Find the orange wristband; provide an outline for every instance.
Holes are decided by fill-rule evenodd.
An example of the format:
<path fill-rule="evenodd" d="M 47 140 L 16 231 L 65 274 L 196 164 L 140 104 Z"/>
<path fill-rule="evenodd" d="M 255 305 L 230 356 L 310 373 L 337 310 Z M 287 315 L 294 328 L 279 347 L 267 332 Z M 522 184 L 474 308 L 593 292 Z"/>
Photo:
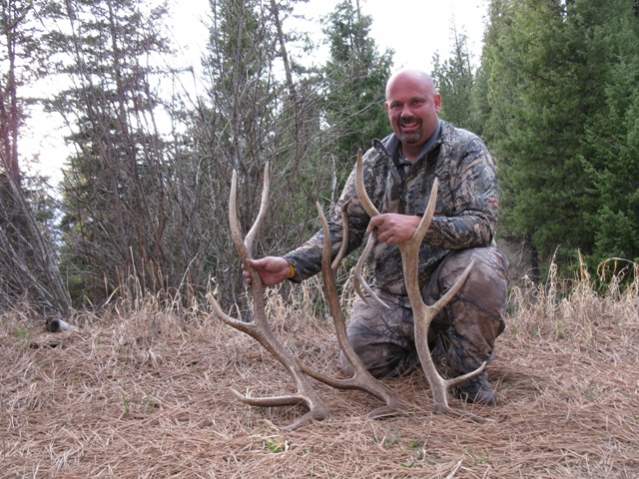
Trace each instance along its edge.
<path fill-rule="evenodd" d="M 296 276 L 297 273 L 296 270 L 295 266 L 291 263 L 289 265 L 289 271 L 287 277 L 289 279 L 290 279 Z"/>

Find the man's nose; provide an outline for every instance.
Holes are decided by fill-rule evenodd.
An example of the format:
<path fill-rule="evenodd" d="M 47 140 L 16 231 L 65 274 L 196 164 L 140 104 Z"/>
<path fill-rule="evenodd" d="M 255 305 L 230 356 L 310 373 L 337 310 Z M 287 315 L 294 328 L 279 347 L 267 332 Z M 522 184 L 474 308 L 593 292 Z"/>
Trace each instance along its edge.
<path fill-rule="evenodd" d="M 402 118 L 407 117 L 412 117 L 414 116 L 412 110 L 409 105 L 404 105 L 401 110 L 400 115 Z"/>

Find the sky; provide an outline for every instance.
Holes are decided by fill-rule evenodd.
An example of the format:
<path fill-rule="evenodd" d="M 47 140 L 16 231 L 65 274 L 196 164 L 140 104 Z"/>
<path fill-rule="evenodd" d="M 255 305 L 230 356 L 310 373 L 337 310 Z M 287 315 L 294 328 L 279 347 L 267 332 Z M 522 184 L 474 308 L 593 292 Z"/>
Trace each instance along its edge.
<path fill-rule="evenodd" d="M 467 35 L 475 63 L 479 62 L 488 0 L 359 0 L 363 13 L 373 18 L 371 33 L 381 51 L 393 49 L 396 68 L 407 67 L 430 70 L 432 57 L 438 51 L 443 58 L 451 48 L 451 31 L 453 26 Z M 172 39 L 185 59 L 189 59 L 192 65 L 199 65 L 199 58 L 206 45 L 207 37 L 207 19 L 209 8 L 209 0 L 190 0 L 188 9 L 181 7 L 172 7 Z M 319 43 L 323 38 L 321 21 L 332 11 L 339 0 L 309 0 L 296 14 L 302 14 L 307 19 L 296 21 L 294 25 L 296 29 L 308 31 Z M 324 45 L 315 59 L 319 64 L 325 59 L 329 49 Z"/>
<path fill-rule="evenodd" d="M 451 34 L 453 26 L 459 31 L 466 34 L 475 66 L 479 63 L 488 0 L 360 0 L 360 6 L 363 13 L 372 17 L 371 33 L 380 51 L 390 49 L 394 50 L 394 69 L 406 68 L 431 69 L 433 56 L 437 51 L 443 59 L 451 49 Z M 70 151 L 64 142 L 64 126 L 60 118 L 53 114 L 34 114 L 24 129 L 21 149 L 29 170 L 36 171 L 50 177 L 51 185 L 58 185 L 62 178 L 61 168 Z M 177 50 L 180 67 L 193 66 L 196 72 L 200 72 L 200 58 L 206 47 L 208 22 L 209 0 L 190 0 L 186 2 L 169 2 L 170 17 L 167 21 L 169 39 Z M 291 19 L 296 29 L 308 31 L 320 48 L 317 56 L 308 60 L 319 65 L 328 57 L 328 46 L 321 44 L 323 38 L 321 20 L 333 10 L 339 0 L 309 0 L 298 13 L 302 13 L 306 20 Z M 204 93 L 197 73 L 196 77 L 181 86 L 193 93 Z M 30 165 L 29 158 L 37 157 L 39 161 Z"/>

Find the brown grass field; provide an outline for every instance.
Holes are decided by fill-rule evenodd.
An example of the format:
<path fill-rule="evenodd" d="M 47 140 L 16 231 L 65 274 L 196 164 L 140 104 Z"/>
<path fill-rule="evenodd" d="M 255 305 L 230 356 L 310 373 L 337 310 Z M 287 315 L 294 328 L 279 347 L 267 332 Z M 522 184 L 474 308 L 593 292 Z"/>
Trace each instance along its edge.
<path fill-rule="evenodd" d="M 453 399 L 452 407 L 469 410 L 490 420 L 482 425 L 464 419 L 432 414 L 428 387 L 421 371 L 403 379 L 385 381 L 411 405 L 405 416 L 370 421 L 365 415 L 380 402 L 360 392 L 337 391 L 321 384 L 317 386 L 332 415 L 291 433 L 278 429 L 303 412 L 301 408 L 256 408 L 239 403 L 229 391 L 230 387 L 254 394 L 292 392 L 292 382 L 282 369 L 254 340 L 208 317 L 200 306 L 188 311 L 159 307 L 152 298 L 130 306 L 119 305 L 100 315 L 78 314 L 74 321 L 81 328 L 75 333 L 46 334 L 40 322 L 23 311 L 4 314 L 0 334 L 0 477 L 114 478 L 239 478 L 243 477 L 304 478 L 639 478 L 639 310 L 637 281 L 622 294 L 615 286 L 602 296 L 594 293 L 587 278 L 560 296 L 553 280 L 543 288 L 512 289 L 507 330 L 498 341 L 497 358 L 487 369 L 496 387 L 499 404 L 495 407 L 468 406 Z M 276 331 L 304 361 L 330 373 L 336 369 L 333 323 L 315 313 L 320 298 L 316 282 L 298 289 L 293 304 L 284 305 L 275 293 L 269 299 L 271 318 Z"/>

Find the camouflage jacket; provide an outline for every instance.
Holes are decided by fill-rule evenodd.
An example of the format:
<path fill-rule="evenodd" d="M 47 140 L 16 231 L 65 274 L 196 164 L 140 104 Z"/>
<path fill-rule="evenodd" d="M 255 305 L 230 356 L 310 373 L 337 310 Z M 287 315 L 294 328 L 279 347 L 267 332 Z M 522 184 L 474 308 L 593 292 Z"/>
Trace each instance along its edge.
<path fill-rule="evenodd" d="M 364 177 L 367 193 L 382 214 L 392 212 L 410 215 L 423 215 L 435 176 L 440 181 L 435 216 L 420 251 L 420 285 L 425 285 L 430 275 L 449 251 L 488 245 L 492 242 L 495 230 L 499 197 L 495 165 L 484 143 L 476 135 L 440 120 L 438 130 L 424 146 L 417 161 L 412 162 L 402 159 L 399 140 L 392 134 L 381 141 L 375 141 L 364 157 Z M 358 199 L 355 190 L 355 169 L 353 169 L 329 220 L 334 256 L 338 251 L 342 238 L 340 207 L 348 201 L 347 212 L 350 230 L 348 252 L 357 248 L 363 242 L 369 218 Z M 399 247 L 378 242 L 373 252 L 375 285 L 381 291 L 397 298 L 399 303 L 407 303 Z M 320 231 L 302 245 L 284 256 L 295 267 L 297 274 L 292 280 L 299 282 L 317 273 L 321 268 L 321 247 L 324 234 Z"/>

